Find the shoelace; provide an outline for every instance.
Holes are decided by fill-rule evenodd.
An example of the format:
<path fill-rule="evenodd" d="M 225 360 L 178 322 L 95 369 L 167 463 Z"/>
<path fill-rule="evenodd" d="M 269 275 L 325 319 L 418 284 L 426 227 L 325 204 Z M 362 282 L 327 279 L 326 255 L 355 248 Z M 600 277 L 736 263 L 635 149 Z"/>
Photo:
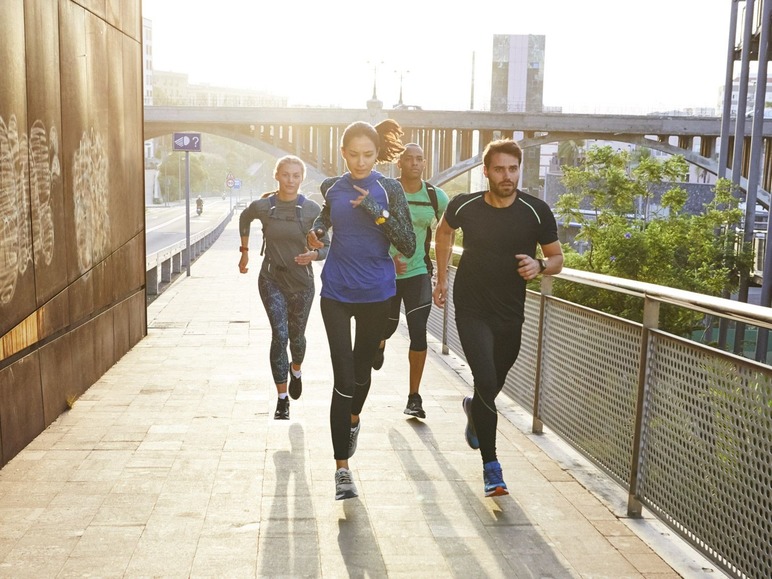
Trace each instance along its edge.
<path fill-rule="evenodd" d="M 353 480 L 350 472 L 346 471 L 339 471 L 337 479 L 338 484 L 352 484 Z"/>

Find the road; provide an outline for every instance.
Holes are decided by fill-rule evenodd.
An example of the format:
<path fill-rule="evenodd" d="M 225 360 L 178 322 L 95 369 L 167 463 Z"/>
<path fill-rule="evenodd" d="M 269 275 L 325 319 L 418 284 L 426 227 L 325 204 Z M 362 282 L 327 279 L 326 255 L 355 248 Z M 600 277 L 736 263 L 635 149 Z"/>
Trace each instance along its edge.
<path fill-rule="evenodd" d="M 181 204 L 164 206 L 162 205 L 146 207 L 146 254 L 152 254 L 185 239 L 186 232 L 185 221 L 185 204 Z M 204 197 L 204 208 L 201 216 L 196 215 L 195 199 L 191 199 L 191 208 L 190 231 L 192 235 L 199 231 L 206 229 L 220 222 L 228 212 L 230 208 L 230 202 L 228 198 L 224 200 L 218 197 Z M 234 215 L 237 219 L 241 208 L 236 208 Z"/>

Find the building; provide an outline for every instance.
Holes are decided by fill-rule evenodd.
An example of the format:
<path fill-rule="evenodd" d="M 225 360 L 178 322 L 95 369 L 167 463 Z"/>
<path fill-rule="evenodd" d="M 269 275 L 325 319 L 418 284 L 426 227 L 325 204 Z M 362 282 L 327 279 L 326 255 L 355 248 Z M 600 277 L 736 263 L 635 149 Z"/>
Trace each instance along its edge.
<path fill-rule="evenodd" d="M 543 85 L 546 37 L 542 35 L 493 35 L 491 87 L 491 112 L 543 112 Z M 542 147 L 531 147 L 523 151 L 521 187 L 533 194 L 540 194 L 546 167 L 542 167 L 541 151 Z M 543 164 L 548 166 L 551 149 Z"/>
<path fill-rule="evenodd" d="M 757 82 L 757 75 L 750 71 L 748 82 L 745 115 L 751 115 L 754 113 Z M 732 84 L 731 111 L 731 117 L 737 117 L 739 105 L 740 77 L 735 77 Z M 764 108 L 764 118 L 772 118 L 772 78 L 768 77 L 765 90 L 766 100 Z M 717 110 L 723 110 L 723 103 L 725 91 L 725 87 L 721 86 L 719 93 L 719 97 Z"/>

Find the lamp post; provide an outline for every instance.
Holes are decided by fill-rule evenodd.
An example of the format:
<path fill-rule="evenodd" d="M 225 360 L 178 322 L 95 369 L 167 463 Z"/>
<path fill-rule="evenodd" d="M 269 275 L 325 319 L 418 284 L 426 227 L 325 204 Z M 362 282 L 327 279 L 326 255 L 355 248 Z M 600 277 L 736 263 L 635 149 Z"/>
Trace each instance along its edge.
<path fill-rule="evenodd" d="M 377 69 L 378 65 L 382 65 L 384 61 L 377 62 L 367 61 L 367 64 L 372 64 L 373 68 L 373 92 L 371 100 L 376 101 L 378 100 L 377 95 L 377 82 L 376 84 L 377 76 Z"/>
<path fill-rule="evenodd" d="M 399 73 L 399 99 L 397 104 L 394 108 L 399 108 L 403 106 L 403 80 L 404 74 L 408 74 L 411 72 L 408 70 L 398 70 L 400 71 L 395 70 L 394 73 Z"/>

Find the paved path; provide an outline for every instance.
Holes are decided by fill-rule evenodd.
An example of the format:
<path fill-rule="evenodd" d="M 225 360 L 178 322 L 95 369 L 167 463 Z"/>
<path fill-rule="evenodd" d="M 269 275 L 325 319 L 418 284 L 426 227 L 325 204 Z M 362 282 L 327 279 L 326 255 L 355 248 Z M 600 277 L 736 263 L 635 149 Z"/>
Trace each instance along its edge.
<path fill-rule="evenodd" d="M 479 577 L 721 577 L 719 573 L 654 519 L 626 520 L 624 494 L 550 434 L 530 435 L 528 416 L 506 397 L 500 397 L 499 452 L 511 496 L 484 499 L 480 455 L 466 446 L 461 398 L 471 391 L 468 372 L 456 357 L 440 355 L 437 342 L 431 342 L 422 392 L 428 417 L 424 422 L 403 415 L 407 392 L 407 337 L 404 327 L 389 341 L 384 368 L 377 373 L 364 411 L 358 449 L 351 463 L 360 498 L 335 502 L 332 449 L 328 420 L 332 375 L 327 344 L 316 300 L 309 325 L 303 396 L 291 404 L 291 421 L 274 421 L 275 393 L 267 360 L 271 334 L 255 287 L 260 260 L 255 250 L 249 275 L 237 274 L 238 236 L 235 219 L 212 247 L 191 266 L 191 277 L 182 277 L 148 307 L 148 336 L 113 367 L 63 415 L 0 471 L 0 577 Z"/>

